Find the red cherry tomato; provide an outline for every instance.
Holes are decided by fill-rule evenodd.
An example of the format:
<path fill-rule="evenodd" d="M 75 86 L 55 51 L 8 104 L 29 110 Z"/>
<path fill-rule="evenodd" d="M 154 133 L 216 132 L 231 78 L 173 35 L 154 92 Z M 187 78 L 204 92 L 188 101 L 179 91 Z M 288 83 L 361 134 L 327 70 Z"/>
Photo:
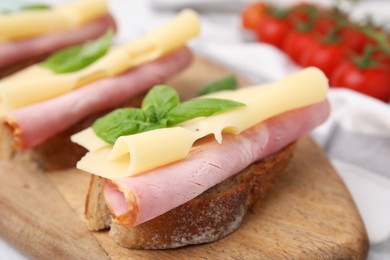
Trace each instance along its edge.
<path fill-rule="evenodd" d="M 243 27 L 251 30 L 255 30 L 256 27 L 258 27 L 262 20 L 265 16 L 267 12 L 267 5 L 263 3 L 254 3 L 249 5 L 245 8 L 241 14 L 242 22 Z"/>
<path fill-rule="evenodd" d="M 384 38 L 382 43 L 378 42 L 374 42 L 373 45 L 377 48 L 375 52 L 374 50 L 373 56 L 378 63 L 382 66 L 386 67 L 390 69 L 390 36 L 388 33 L 386 37 L 386 38 Z"/>
<path fill-rule="evenodd" d="M 287 17 L 290 22 L 294 24 L 299 23 L 305 23 L 309 22 L 312 18 L 316 17 L 319 11 L 319 8 L 315 5 L 308 3 L 301 3 L 296 5 L 291 8 L 290 9 Z"/>
<path fill-rule="evenodd" d="M 303 54 L 302 59 L 302 64 L 304 67 L 313 66 L 320 68 L 329 78 L 332 73 L 334 69 L 339 63 L 345 59 L 346 55 L 345 51 L 340 45 L 335 43 L 329 44 L 324 43 L 316 42 Z"/>
<path fill-rule="evenodd" d="M 315 44 L 315 40 L 313 34 L 309 32 L 291 31 L 286 37 L 286 38 L 282 47 L 285 52 L 290 56 L 292 60 L 294 60 L 297 64 L 302 65 L 302 60 L 304 52 L 305 54 L 306 49 L 311 48 L 311 46 Z"/>
<path fill-rule="evenodd" d="M 273 45 L 279 48 L 282 48 L 283 43 L 286 36 L 290 31 L 291 30 L 291 26 L 289 22 L 287 20 L 283 19 L 279 19 L 275 17 L 269 16 L 268 16 L 263 19 L 261 24 L 256 28 L 257 37 L 259 41 L 268 43 Z"/>
<path fill-rule="evenodd" d="M 314 31 L 315 31 L 321 35 L 324 36 L 333 28 L 335 28 L 336 24 L 336 20 L 328 16 L 322 16 L 324 17 L 319 17 L 315 22 L 314 27 Z"/>
<path fill-rule="evenodd" d="M 381 67 L 390 69 L 390 55 L 388 54 L 386 54 L 382 52 L 378 52 L 376 53 L 375 53 L 374 57 L 376 57 L 376 59 Z"/>
<path fill-rule="evenodd" d="M 355 53 L 360 54 L 362 53 L 366 45 L 367 45 L 374 42 L 373 41 L 367 37 L 364 33 L 356 28 L 350 27 L 344 27 L 339 31 L 338 35 L 339 35 L 341 40 L 341 44 L 347 48 Z"/>
<path fill-rule="evenodd" d="M 338 87 L 345 87 L 365 94 L 386 102 L 390 102 L 390 70 L 378 67 L 360 68 L 350 61 L 344 61 L 337 66 L 332 74 L 331 79 L 331 85 Z"/>

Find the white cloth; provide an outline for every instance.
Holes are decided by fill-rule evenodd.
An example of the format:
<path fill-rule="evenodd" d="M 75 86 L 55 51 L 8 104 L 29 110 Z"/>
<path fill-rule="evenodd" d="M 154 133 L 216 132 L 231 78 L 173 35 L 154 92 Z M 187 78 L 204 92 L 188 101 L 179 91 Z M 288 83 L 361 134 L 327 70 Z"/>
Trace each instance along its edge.
<path fill-rule="evenodd" d="M 350 191 L 360 211 L 368 231 L 371 246 L 369 256 L 370 260 L 390 259 L 390 110 L 390 106 L 380 102 L 351 91 L 339 90 L 330 90 L 329 97 L 332 107 L 333 113 L 327 122 L 312 134 L 328 154 Z M 208 1 L 192 0 L 148 0 L 138 1 L 110 0 L 111 9 L 119 23 L 119 33 L 116 40 L 122 42 L 136 37 L 151 29 L 175 13 L 166 11 L 192 6 L 206 12 L 202 12 L 203 31 L 198 40 L 194 41 L 191 45 L 196 52 L 224 65 L 233 70 L 247 77 L 255 83 L 260 83 L 278 79 L 299 68 L 288 59 L 281 51 L 268 45 L 248 42 L 248 35 L 242 32 L 237 12 L 250 0 L 235 0 L 233 8 L 223 8 L 226 4 L 226 0 L 212 0 Z M 375 20 L 386 25 L 390 24 L 390 1 L 360 1 L 351 14 L 357 19 L 365 16 L 369 12 L 373 12 Z M 0 239 L 0 259 L 25 259 L 22 255 Z M 66 0 L 42 0 L 49 3 L 63 2 Z M 282 0 L 283 4 L 291 4 L 295 0 Z M 0 0 L 0 5 L 6 3 L 10 0 Z M 316 1 L 323 3 L 327 1 Z"/>

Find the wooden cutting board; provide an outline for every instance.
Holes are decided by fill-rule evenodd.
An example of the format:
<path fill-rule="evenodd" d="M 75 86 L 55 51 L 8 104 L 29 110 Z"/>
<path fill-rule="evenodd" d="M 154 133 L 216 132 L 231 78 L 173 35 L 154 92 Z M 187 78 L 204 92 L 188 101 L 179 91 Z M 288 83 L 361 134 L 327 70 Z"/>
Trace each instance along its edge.
<path fill-rule="evenodd" d="M 288 168 L 286 173 L 263 202 L 256 205 L 252 211 L 248 213 L 241 227 L 229 236 L 213 243 L 170 250 L 147 251 L 126 249 L 119 246 L 110 239 L 107 232 L 88 232 L 83 217 L 84 202 L 90 176 L 76 169 L 50 172 L 39 171 L 32 165 L 18 164 L 6 161 L 0 162 L 0 235 L 29 257 L 43 259 L 56 259 L 60 258 L 81 259 L 220 259 L 353 259 L 366 259 L 368 248 L 368 238 L 360 216 L 349 193 L 322 150 L 308 137 L 304 137 L 298 143 L 293 159 Z M 198 57 L 190 68 L 171 82 L 179 91 L 184 98 L 194 96 L 199 86 L 208 81 L 227 74 L 226 70 L 210 62 Z M 240 84 L 245 84 L 245 80 L 240 80 Z M 66 156 L 59 152 L 59 156 Z"/>

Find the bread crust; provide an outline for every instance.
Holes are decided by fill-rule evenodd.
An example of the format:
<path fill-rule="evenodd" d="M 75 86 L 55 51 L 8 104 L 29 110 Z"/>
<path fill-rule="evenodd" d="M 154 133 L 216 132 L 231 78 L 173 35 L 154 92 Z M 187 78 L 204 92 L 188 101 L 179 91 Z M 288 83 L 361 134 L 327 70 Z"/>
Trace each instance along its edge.
<path fill-rule="evenodd" d="M 109 234 L 121 246 L 134 249 L 166 249 L 211 242 L 222 238 L 236 230 L 242 222 L 246 213 L 255 204 L 262 200 L 278 178 L 284 171 L 293 154 L 294 144 L 290 144 L 276 153 L 252 165 L 221 183 L 211 188 L 194 199 L 164 214 L 131 229 L 127 228 L 116 223 L 111 223 Z M 91 199 L 101 198 L 102 189 L 96 191 L 97 185 L 92 185 L 89 190 L 86 208 L 86 217 L 89 227 L 93 223 L 101 223 L 109 214 L 107 206 L 104 212 L 98 211 L 95 204 L 91 203 Z M 93 176 L 92 182 L 99 181 L 99 177 Z M 98 230 L 97 225 L 90 230 Z M 106 203 L 101 199 L 99 203 Z M 104 227 L 108 227 L 108 222 Z"/>
<path fill-rule="evenodd" d="M 89 230 L 94 231 L 98 231 L 109 227 L 111 223 L 111 215 L 108 207 L 105 201 L 104 195 L 102 191 L 103 187 L 102 183 L 100 176 L 92 175 L 90 180 L 89 187 L 85 205 L 85 218 L 87 221 L 87 226 Z"/>

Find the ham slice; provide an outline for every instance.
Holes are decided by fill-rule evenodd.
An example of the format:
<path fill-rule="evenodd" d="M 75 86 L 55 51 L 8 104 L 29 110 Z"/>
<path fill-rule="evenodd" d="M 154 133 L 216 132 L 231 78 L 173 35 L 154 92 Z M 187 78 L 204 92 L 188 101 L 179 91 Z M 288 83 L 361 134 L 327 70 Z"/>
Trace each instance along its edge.
<path fill-rule="evenodd" d="M 115 28 L 115 22 L 111 15 L 106 15 L 93 22 L 78 28 L 70 30 L 33 38 L 0 44 L 0 70 L 8 66 L 13 65 L 19 62 L 30 59 L 47 55 L 55 51 L 71 45 L 75 45 L 97 38 L 105 33 L 110 28 Z"/>
<path fill-rule="evenodd" d="M 251 128 L 238 135 L 225 135 L 222 144 L 218 144 L 212 136 L 203 140 L 195 146 L 186 159 L 139 175 L 118 180 L 105 180 L 103 189 L 107 203 L 117 223 L 130 228 L 154 218 L 194 198 L 210 188 L 244 169 L 254 162 L 258 161 L 275 152 L 307 133 L 326 119 L 329 113 L 329 105 L 327 101 L 288 112 L 270 119 Z"/>
<path fill-rule="evenodd" d="M 13 111 L 6 115 L 5 120 L 14 134 L 14 141 L 16 146 L 22 150 L 34 147 L 40 144 L 52 136 L 69 127 L 80 120 L 90 115 L 119 105 L 127 100 L 144 92 L 155 84 L 163 83 L 170 77 L 176 74 L 190 64 L 192 58 L 192 54 L 188 48 L 184 47 L 165 56 L 158 60 L 138 67 L 123 74 L 118 76 L 97 81 L 58 97 Z"/>

